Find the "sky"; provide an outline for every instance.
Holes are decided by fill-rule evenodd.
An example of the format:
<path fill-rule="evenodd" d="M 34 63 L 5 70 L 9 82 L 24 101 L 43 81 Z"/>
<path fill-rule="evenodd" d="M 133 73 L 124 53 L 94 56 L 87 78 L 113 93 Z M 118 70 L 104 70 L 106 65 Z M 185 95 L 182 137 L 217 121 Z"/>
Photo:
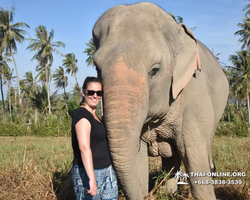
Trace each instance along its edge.
<path fill-rule="evenodd" d="M 27 32 L 26 38 L 35 38 L 35 29 L 40 25 L 46 26 L 47 31 L 54 30 L 54 41 L 61 41 L 65 43 L 65 48 L 57 48 L 63 54 L 74 53 L 78 61 L 78 66 L 79 70 L 77 74 L 77 80 L 81 86 L 86 76 L 96 76 L 96 72 L 94 68 L 86 64 L 87 55 L 83 52 L 87 46 L 86 44 L 92 36 L 92 28 L 99 17 L 110 8 L 116 5 L 125 4 L 132 4 L 140 2 L 135 0 L 50 0 L 1 0 L 0 7 L 11 9 L 14 2 L 15 8 L 14 23 L 19 22 L 24 22 L 30 26 L 30 28 L 24 28 Z M 206 45 L 215 54 L 219 54 L 219 60 L 222 65 L 230 65 L 229 56 L 240 50 L 241 44 L 237 41 L 240 37 L 233 34 L 240 29 L 237 24 L 242 22 L 245 12 L 241 10 L 250 2 L 243 0 L 211 0 L 207 1 L 195 0 L 152 0 L 148 1 L 162 7 L 166 12 L 170 12 L 177 16 L 181 16 L 185 25 L 190 28 L 197 27 L 193 32 L 196 38 Z M 33 72 L 33 76 L 36 76 L 35 68 L 38 62 L 30 60 L 35 53 L 25 49 L 29 46 L 28 40 L 21 44 L 17 43 L 17 54 L 15 54 L 15 58 L 18 70 L 19 78 L 23 80 L 25 72 L 29 71 Z M 62 65 L 63 56 L 54 55 L 54 59 L 52 71 Z M 75 83 L 75 79 L 69 75 L 69 84 L 66 89 L 67 93 L 72 91 Z M 51 82 L 51 92 L 57 90 Z M 10 68 L 16 69 L 13 63 L 9 63 Z M 5 84 L 4 91 L 6 94 L 7 89 Z M 62 89 L 57 92 L 62 94 Z M 11 85 L 16 86 L 15 82 Z"/>

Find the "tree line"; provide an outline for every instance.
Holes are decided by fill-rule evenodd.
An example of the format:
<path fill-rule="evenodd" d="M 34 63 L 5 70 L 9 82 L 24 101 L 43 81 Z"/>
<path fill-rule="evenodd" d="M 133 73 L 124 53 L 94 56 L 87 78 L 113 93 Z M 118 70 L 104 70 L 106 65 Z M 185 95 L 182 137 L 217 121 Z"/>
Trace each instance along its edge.
<path fill-rule="evenodd" d="M 243 17 L 242 22 L 238 23 L 237 25 L 240 29 L 233 34 L 240 36 L 238 41 L 241 45 L 241 49 L 235 52 L 237 54 L 230 55 L 229 58 L 233 66 L 224 66 L 224 70 L 229 82 L 230 88 L 230 92 L 229 96 L 227 109 L 228 113 L 225 113 L 228 121 L 231 121 L 230 116 L 233 114 L 242 120 L 248 121 L 248 125 L 250 125 L 250 103 L 249 101 L 250 85 L 250 30 L 250 4 L 248 4 L 241 10 L 245 12 L 244 19 Z"/>
<path fill-rule="evenodd" d="M 2 118 L 5 118 L 7 112 L 10 117 L 14 113 L 36 116 L 39 112 L 47 116 L 52 113 L 58 113 L 58 111 L 62 111 L 67 116 L 69 116 L 68 102 L 70 101 L 69 93 L 65 92 L 68 85 L 68 79 L 67 74 L 69 74 L 75 78 L 75 85 L 73 89 L 73 96 L 72 100 L 75 108 L 81 100 L 81 90 L 76 75 L 78 71 L 77 59 L 74 53 L 70 53 L 63 55 L 59 50 L 59 48 L 64 48 L 65 44 L 61 41 L 54 41 L 55 34 L 54 30 L 48 31 L 44 25 L 39 25 L 35 30 L 35 38 L 26 38 L 27 32 L 24 28 L 30 28 L 28 24 L 21 22 L 14 23 L 15 6 L 11 10 L 0 7 L 0 86 L 2 101 Z M 15 55 L 17 51 L 17 43 L 21 43 L 25 40 L 29 42 L 29 46 L 25 49 L 35 53 L 31 59 L 37 61 L 36 71 L 37 75 L 34 77 L 31 71 L 26 72 L 23 79 L 19 78 L 17 64 L 15 60 Z M 55 54 L 59 55 L 63 57 L 62 66 L 58 66 L 52 75 L 53 58 Z M 91 44 L 87 43 L 89 47 L 83 52 L 87 53 L 89 57 L 86 62 L 90 65 L 93 65 L 91 60 L 95 50 L 94 46 L 91 46 L 93 40 L 90 40 Z M 50 94 L 50 84 L 53 79 L 54 85 L 59 89 L 63 89 L 63 95 L 57 100 L 56 93 Z M 7 101 L 5 101 L 3 90 L 4 85 L 7 85 Z M 15 75 L 9 66 L 9 62 L 13 62 L 15 67 Z M 17 84 L 17 88 L 11 86 L 14 78 Z M 56 106 L 56 100 L 59 105 Z M 92 51 L 88 51 L 90 47 Z"/>
<path fill-rule="evenodd" d="M 55 33 L 53 29 L 48 31 L 44 25 L 39 25 L 35 30 L 35 38 L 26 38 L 27 33 L 23 28 L 29 28 L 29 25 L 23 22 L 13 23 L 15 10 L 13 6 L 11 10 L 0 7 L 0 87 L 2 99 L 1 115 L 0 119 L 4 119 L 8 113 L 10 118 L 14 115 L 23 115 L 32 117 L 36 120 L 38 113 L 42 113 L 45 117 L 51 114 L 69 116 L 78 105 L 81 100 L 81 90 L 76 75 L 78 71 L 77 60 L 74 53 L 62 54 L 59 49 L 66 47 L 62 41 L 54 41 Z M 236 113 L 240 118 L 246 120 L 250 124 L 250 104 L 249 100 L 250 86 L 250 4 L 248 4 L 242 9 L 245 13 L 241 23 L 238 23 L 239 30 L 233 34 L 241 36 L 238 41 L 241 45 L 241 49 L 234 55 L 230 55 L 228 59 L 232 62 L 232 66 L 223 66 L 223 69 L 229 81 L 230 87 L 230 94 L 227 108 L 224 113 L 223 120 L 232 121 L 232 113 Z M 25 40 L 29 41 L 29 45 L 26 49 L 35 53 L 31 59 L 37 61 L 36 71 L 37 75 L 34 77 L 31 71 L 26 72 L 22 80 L 18 74 L 18 67 L 14 56 L 17 51 L 17 43 L 21 43 Z M 96 50 L 92 37 L 87 43 L 87 48 L 82 52 L 87 54 L 87 59 L 86 61 L 88 66 L 94 66 L 93 60 L 93 56 Z M 73 89 L 72 97 L 65 91 L 68 84 L 68 80 L 67 73 L 75 78 L 75 85 Z M 63 57 L 62 66 L 58 66 L 52 75 L 53 58 L 56 54 Z M 57 89 L 63 89 L 63 94 L 58 98 L 55 91 L 52 95 L 50 92 L 50 84 L 52 79 Z M 171 12 L 170 15 L 179 23 L 184 21 L 180 16 L 175 17 Z M 15 67 L 15 74 L 9 66 L 9 62 L 13 62 Z M 5 101 L 3 90 L 5 84 L 7 88 L 7 96 Z M 12 87 L 12 80 L 15 79 L 17 84 L 17 88 Z M 219 59 L 218 55 L 214 55 Z"/>

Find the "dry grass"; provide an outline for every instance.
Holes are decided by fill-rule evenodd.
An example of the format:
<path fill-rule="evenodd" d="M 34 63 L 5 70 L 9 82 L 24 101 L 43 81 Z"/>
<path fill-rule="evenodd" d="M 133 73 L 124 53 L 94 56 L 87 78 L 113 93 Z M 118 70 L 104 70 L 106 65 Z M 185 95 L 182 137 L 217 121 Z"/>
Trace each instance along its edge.
<path fill-rule="evenodd" d="M 19 137 L 15 138 L 11 137 L 0 137 L 0 161 L 1 159 L 0 168 L 0 191 L 1 189 L 0 198 L 2 200 L 11 200 L 16 199 L 20 200 L 39 199 L 45 199 L 52 200 L 56 199 L 65 181 L 69 175 L 68 173 L 71 165 L 72 157 L 70 138 L 65 138 Z"/>
<path fill-rule="evenodd" d="M 74 199 L 69 171 L 71 166 L 72 154 L 70 138 L 64 137 L 53 138 L 48 137 L 44 138 L 40 137 L 0 137 L 0 200 L 11 200 L 16 199 L 21 200 L 38 199 L 55 200 L 53 199 L 70 200 Z M 215 186 L 215 190 L 217 199 L 224 200 L 245 200 L 250 199 L 250 191 L 249 187 L 250 179 L 250 138 L 239 138 L 217 137 L 214 142 L 213 147 L 214 158 L 218 172 L 223 172 L 227 171 L 232 172 L 246 172 L 248 176 L 240 178 L 245 182 L 241 186 L 232 185 L 219 185 Z M 180 187 L 178 193 L 174 196 L 168 195 L 163 192 L 161 188 L 165 181 L 167 174 L 160 174 L 161 162 L 160 158 L 150 158 L 149 169 L 151 174 L 150 179 L 150 187 L 154 190 L 149 194 L 147 199 L 191 200 L 191 196 L 188 186 Z M 121 192 L 119 199 L 125 199 Z"/>
<path fill-rule="evenodd" d="M 55 196 L 52 179 L 50 173 L 45 174 L 33 167 L 31 162 L 30 162 L 21 169 L 18 167 L 14 167 L 5 172 L 0 172 L 0 182 L 1 190 L 0 199 L 18 199 L 22 200 L 37 199 L 56 199 L 56 194 Z"/>

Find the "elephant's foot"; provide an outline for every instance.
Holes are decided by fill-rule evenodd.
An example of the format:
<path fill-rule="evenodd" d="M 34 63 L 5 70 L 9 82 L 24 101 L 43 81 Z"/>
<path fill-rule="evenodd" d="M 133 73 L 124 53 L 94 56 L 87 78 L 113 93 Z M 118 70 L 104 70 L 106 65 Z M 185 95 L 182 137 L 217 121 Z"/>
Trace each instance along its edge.
<path fill-rule="evenodd" d="M 167 192 L 167 194 L 174 194 L 177 190 L 178 189 L 177 184 L 178 181 L 177 178 L 172 178 L 168 180 L 167 180 L 166 184 L 160 188 L 165 192 Z"/>
<path fill-rule="evenodd" d="M 180 168 L 181 161 L 178 155 L 173 157 L 162 157 L 162 167 L 164 171 L 169 172 L 171 171 L 171 173 L 168 180 L 167 181 L 165 185 L 162 189 L 163 189 L 169 194 L 174 194 L 177 190 L 178 189 L 177 184 L 178 180 L 175 176 L 175 174 Z"/>
<path fill-rule="evenodd" d="M 210 181 L 213 179 L 208 179 L 208 177 L 199 177 L 198 179 L 196 178 L 190 179 L 191 192 L 194 199 L 211 200 L 216 200 L 216 195 L 215 197 L 214 189 L 213 185 L 201 185 L 197 184 L 197 181 Z"/>

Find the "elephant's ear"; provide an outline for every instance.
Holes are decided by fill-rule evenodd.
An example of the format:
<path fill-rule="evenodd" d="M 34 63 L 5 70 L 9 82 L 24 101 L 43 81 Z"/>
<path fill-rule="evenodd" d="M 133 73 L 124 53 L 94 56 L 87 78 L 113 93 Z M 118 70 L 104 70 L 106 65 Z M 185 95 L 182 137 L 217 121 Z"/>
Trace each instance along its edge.
<path fill-rule="evenodd" d="M 175 61 L 174 66 L 172 88 L 172 94 L 174 99 L 176 99 L 181 90 L 185 87 L 192 77 L 194 73 L 197 69 L 201 70 L 200 64 L 199 53 L 198 49 L 197 42 L 191 31 L 183 24 L 179 24 L 179 29 L 177 38 L 173 43 Z"/>

